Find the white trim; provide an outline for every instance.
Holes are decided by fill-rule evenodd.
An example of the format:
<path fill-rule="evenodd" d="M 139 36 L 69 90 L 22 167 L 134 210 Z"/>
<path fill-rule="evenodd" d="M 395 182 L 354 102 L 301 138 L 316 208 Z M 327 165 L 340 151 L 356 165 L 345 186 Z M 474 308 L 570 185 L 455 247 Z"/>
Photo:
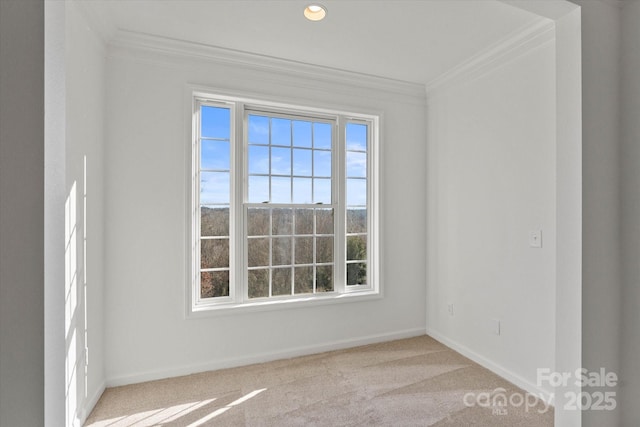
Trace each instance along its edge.
<path fill-rule="evenodd" d="M 276 351 L 260 353 L 250 356 L 223 359 L 210 362 L 179 366 L 162 370 L 156 370 L 109 378 L 106 383 L 107 387 L 113 387 L 174 377 L 216 370 L 261 363 L 343 349 L 376 343 L 421 336 L 425 334 L 424 328 L 414 328 L 399 331 L 326 342 L 321 344 L 297 347 Z"/>
<path fill-rule="evenodd" d="M 346 244 L 347 240 L 346 231 L 346 154 L 346 129 L 348 120 L 343 116 L 337 118 L 333 126 L 332 151 L 332 203 L 341 208 L 334 209 L 334 230 L 335 236 L 341 236 L 340 239 L 334 237 L 334 261 L 337 260 L 340 262 L 334 262 L 333 277 L 334 291 L 341 293 L 347 292 L 346 279 Z"/>
<path fill-rule="evenodd" d="M 244 101 L 232 102 L 231 129 L 231 135 L 232 155 L 230 159 L 230 167 L 233 178 L 232 185 L 232 193 L 230 209 L 230 239 L 233 243 L 233 252 L 230 251 L 231 258 L 230 263 L 230 272 L 229 291 L 233 301 L 242 302 L 247 299 L 248 291 L 246 284 L 248 275 L 246 271 L 247 245 L 245 240 L 246 222 L 244 205 L 245 201 L 245 190 L 248 186 L 248 175 L 244 169 L 248 170 L 248 146 L 246 141 L 248 133 L 245 105 Z M 205 305 L 206 310 L 211 308 Z"/>
<path fill-rule="evenodd" d="M 106 389 L 106 383 L 104 380 L 99 386 L 96 391 L 89 400 L 85 400 L 84 404 L 78 417 L 81 426 L 84 424 L 93 410 Z"/>
<path fill-rule="evenodd" d="M 509 35 L 499 42 L 473 56 L 425 85 L 428 95 L 437 90 L 455 85 L 497 68 L 515 59 L 552 40 L 555 34 L 553 21 L 541 17 L 533 23 Z"/>
<path fill-rule="evenodd" d="M 194 146 L 196 135 L 196 124 L 193 118 L 196 102 L 193 92 L 189 87 L 184 92 L 185 122 L 184 165 L 184 190 L 185 198 L 184 203 L 185 215 L 184 230 L 183 234 L 184 238 L 184 262 L 185 284 L 186 288 L 184 293 L 185 297 L 183 303 L 185 318 L 190 315 L 194 298 L 194 288 L 193 284 L 195 275 L 194 250 L 193 243 L 197 240 L 194 238 L 195 232 L 192 222 L 194 201 L 194 182 L 193 172 L 195 165 L 194 152 L 195 154 Z"/>
<path fill-rule="evenodd" d="M 377 116 L 373 121 L 369 127 L 368 137 L 367 158 L 368 165 L 367 176 L 368 195 L 367 206 L 368 211 L 367 256 L 367 281 L 372 289 L 381 293 L 382 280 L 380 256 L 381 241 L 380 237 L 381 233 L 380 222 L 379 218 L 382 204 L 380 202 L 380 164 L 379 160 L 380 142 L 380 131 L 381 119 Z"/>
<path fill-rule="evenodd" d="M 328 85 L 341 93 L 350 94 L 359 99 L 364 97 L 377 100 L 387 100 L 390 95 L 400 102 L 423 106 L 425 101 L 423 84 L 403 81 L 294 61 L 213 46 L 128 31 L 118 30 L 109 43 L 108 57 L 124 57 L 130 60 L 157 63 L 182 68 L 201 67 L 203 62 L 261 73 L 261 81 L 265 83 L 278 83 L 293 87 L 309 88 L 324 92 Z"/>
<path fill-rule="evenodd" d="M 312 294 L 301 294 L 298 296 L 275 296 L 248 302 L 226 303 L 214 303 L 193 309 L 187 314 L 186 318 L 197 318 L 210 317 L 219 315 L 238 314 L 287 309 L 296 309 L 326 305 L 353 302 L 358 302 L 381 299 L 382 297 L 381 293 L 368 288 L 365 290 L 340 293 L 336 292 L 327 292 Z"/>
<path fill-rule="evenodd" d="M 185 319 L 211 311 L 217 311 L 229 313 L 231 309 L 235 312 L 272 310 L 276 308 L 306 305 L 349 301 L 342 298 L 348 294 L 361 300 L 379 296 L 379 267 L 372 259 L 378 260 L 378 248 L 372 246 L 378 243 L 378 224 L 372 220 L 376 214 L 373 207 L 377 209 L 378 181 L 371 181 L 371 177 L 377 177 L 377 157 L 380 117 L 372 114 L 346 112 L 316 107 L 309 107 L 251 99 L 237 96 L 219 95 L 189 86 L 186 94 L 190 112 L 187 117 L 191 123 L 190 152 L 186 153 L 191 160 L 191 164 L 187 163 L 189 191 L 190 196 L 187 212 L 187 222 L 191 225 L 185 248 L 185 259 L 190 271 L 187 282 Z M 261 113 L 270 113 L 273 108 L 279 116 L 288 117 L 299 112 L 309 119 L 333 123 L 332 142 L 332 202 L 336 201 L 338 192 L 344 203 L 344 177 L 339 172 L 345 172 L 345 164 L 339 170 L 337 165 L 344 162 L 343 150 L 346 154 L 346 139 L 336 134 L 340 129 L 345 133 L 348 122 L 364 123 L 368 127 L 367 138 L 367 180 L 368 186 L 367 209 L 368 218 L 367 231 L 368 242 L 367 267 L 368 279 L 366 285 L 346 287 L 346 273 L 336 282 L 336 272 L 345 273 L 344 252 L 334 251 L 334 286 L 333 292 L 276 297 L 269 295 L 268 299 L 249 300 L 247 294 L 247 277 L 246 210 L 246 200 L 248 172 L 242 169 L 247 165 L 247 154 L 248 143 L 245 137 L 248 113 L 247 106 Z M 200 299 L 199 273 L 199 247 L 193 243 L 200 241 L 200 215 L 195 206 L 200 206 L 198 190 L 199 186 L 199 177 L 193 174 L 200 171 L 199 149 L 200 105 L 220 105 L 231 109 L 231 156 L 230 241 L 236 240 L 237 245 L 230 245 L 230 267 L 229 297 Z M 335 248 L 339 244 L 346 246 L 346 233 L 339 233 L 341 219 L 339 215 L 334 222 L 334 236 Z M 347 208 L 333 203 L 329 207 L 339 212 Z M 317 205 L 300 204 L 300 206 L 317 208 Z M 239 259 L 243 260 L 243 268 L 239 270 Z M 270 203 L 264 206 L 275 207 L 279 205 Z M 242 138 L 242 144 L 238 144 L 237 136 Z M 242 153 L 242 165 L 237 164 Z M 336 186 L 336 179 L 343 184 Z M 234 258 L 234 252 L 242 258 Z M 340 259 L 335 259 L 336 255 L 343 255 Z M 242 121 L 238 120 L 242 110 Z M 296 206 L 288 202 L 285 206 Z M 242 188 L 238 185 L 242 180 Z"/>
<path fill-rule="evenodd" d="M 582 366 L 583 356 L 583 344 L 588 340 L 583 340 L 582 283 L 583 268 L 582 213 L 583 204 L 582 195 L 583 186 L 582 155 L 582 85 L 581 10 L 577 5 L 573 10 L 556 21 L 556 154 L 556 283 L 555 306 L 555 371 L 560 372 L 571 372 Z M 574 382 L 570 382 L 565 386 L 560 386 L 556 388 L 558 410 L 555 411 L 555 422 L 557 426 L 580 426 L 582 422 L 581 412 L 565 408 L 565 404 L 570 400 L 570 396 L 580 396 L 582 387 Z"/>
<path fill-rule="evenodd" d="M 488 369 L 497 375 L 511 382 L 526 391 L 536 396 L 542 398 L 545 402 L 554 405 L 553 392 L 539 387 L 535 384 L 527 380 L 489 359 L 488 359 L 465 346 L 455 341 L 448 338 L 432 329 L 427 327 L 426 334 L 478 364 Z"/>

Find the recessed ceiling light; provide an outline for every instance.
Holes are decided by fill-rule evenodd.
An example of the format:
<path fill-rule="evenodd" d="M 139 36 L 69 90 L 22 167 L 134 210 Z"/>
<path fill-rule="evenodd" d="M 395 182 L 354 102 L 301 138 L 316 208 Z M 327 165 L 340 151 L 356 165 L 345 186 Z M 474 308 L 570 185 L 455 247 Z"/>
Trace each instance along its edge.
<path fill-rule="evenodd" d="M 304 10 L 304 15 L 308 20 L 315 21 L 319 21 L 325 18 L 327 13 L 326 9 L 324 6 L 317 4 L 312 4 L 307 6 Z"/>

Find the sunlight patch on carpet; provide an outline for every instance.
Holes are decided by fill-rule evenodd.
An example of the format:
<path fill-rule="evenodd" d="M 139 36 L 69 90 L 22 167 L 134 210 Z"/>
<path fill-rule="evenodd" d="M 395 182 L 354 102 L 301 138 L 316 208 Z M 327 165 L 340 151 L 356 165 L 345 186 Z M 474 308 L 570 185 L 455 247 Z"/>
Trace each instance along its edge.
<path fill-rule="evenodd" d="M 255 390 L 240 398 L 230 403 L 224 407 L 220 408 L 204 417 L 190 424 L 188 427 L 196 427 L 200 426 L 219 415 L 220 415 L 232 408 L 234 406 L 236 406 L 254 397 L 267 389 L 263 388 L 264 389 Z"/>

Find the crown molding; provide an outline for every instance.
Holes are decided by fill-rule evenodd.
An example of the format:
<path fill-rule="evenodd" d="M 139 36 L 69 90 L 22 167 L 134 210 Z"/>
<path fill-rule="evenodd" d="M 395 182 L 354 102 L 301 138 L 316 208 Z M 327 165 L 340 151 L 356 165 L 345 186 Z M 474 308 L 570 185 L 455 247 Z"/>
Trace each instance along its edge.
<path fill-rule="evenodd" d="M 292 83 L 304 81 L 304 87 L 320 87 L 324 85 L 341 86 L 347 93 L 352 91 L 360 97 L 363 89 L 369 90 L 367 97 L 385 99 L 390 96 L 401 97 L 412 103 L 425 105 L 424 84 L 409 82 L 295 61 L 209 45 L 129 31 L 118 30 L 109 42 L 109 56 L 129 56 L 133 54 L 136 58 L 179 65 L 191 61 L 205 62 L 239 68 L 268 74 Z"/>
<path fill-rule="evenodd" d="M 428 95 L 440 90 L 473 78 L 492 69 L 497 68 L 553 39 L 555 35 L 555 23 L 547 18 L 540 18 L 533 23 L 513 33 L 486 49 L 471 57 L 435 79 L 427 83 L 425 88 Z"/>

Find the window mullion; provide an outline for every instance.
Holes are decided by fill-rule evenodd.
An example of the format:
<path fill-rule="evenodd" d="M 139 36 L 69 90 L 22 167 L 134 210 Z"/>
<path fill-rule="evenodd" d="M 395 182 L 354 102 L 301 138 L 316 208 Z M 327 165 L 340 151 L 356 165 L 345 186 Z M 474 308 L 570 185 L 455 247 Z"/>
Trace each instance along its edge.
<path fill-rule="evenodd" d="M 201 275 L 200 271 L 201 259 L 201 253 L 200 232 L 201 228 L 200 207 L 200 172 L 199 168 L 200 162 L 200 143 L 201 112 L 202 100 L 196 100 L 195 105 L 195 124 L 192 130 L 193 134 L 192 149 L 192 196 L 193 200 L 192 205 L 192 210 L 193 226 L 191 231 L 194 244 L 191 249 L 193 258 L 192 275 L 193 286 L 192 291 L 196 302 L 200 302 L 201 296 Z"/>
<path fill-rule="evenodd" d="M 379 279 L 377 276 L 379 271 L 379 202 L 378 198 L 379 178 L 379 124 L 376 118 L 368 121 L 369 129 L 367 143 L 367 187 L 368 191 L 367 204 L 368 219 L 367 228 L 368 239 L 367 254 L 367 283 L 371 289 L 378 290 Z"/>
<path fill-rule="evenodd" d="M 231 242 L 233 256 L 230 267 L 230 290 L 235 301 L 242 302 L 247 299 L 245 264 L 246 245 L 245 240 L 246 226 L 245 228 L 246 216 L 244 206 L 246 182 L 245 174 L 246 152 L 244 109 L 244 103 L 236 102 L 232 111 L 232 135 L 231 139 L 232 149 L 231 167 L 233 172 L 232 187 L 232 198 L 231 203 L 233 212 L 230 216 L 230 228 L 234 237 Z"/>
<path fill-rule="evenodd" d="M 346 137 L 345 124 L 346 122 L 341 115 L 337 120 L 335 133 L 333 155 L 334 159 L 333 170 L 333 188 L 336 208 L 334 212 L 334 228 L 335 232 L 334 243 L 334 272 L 335 276 L 334 283 L 334 290 L 342 294 L 346 289 L 346 198 L 345 189 L 346 177 L 345 162 Z"/>

